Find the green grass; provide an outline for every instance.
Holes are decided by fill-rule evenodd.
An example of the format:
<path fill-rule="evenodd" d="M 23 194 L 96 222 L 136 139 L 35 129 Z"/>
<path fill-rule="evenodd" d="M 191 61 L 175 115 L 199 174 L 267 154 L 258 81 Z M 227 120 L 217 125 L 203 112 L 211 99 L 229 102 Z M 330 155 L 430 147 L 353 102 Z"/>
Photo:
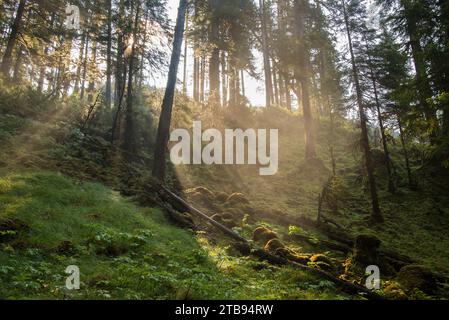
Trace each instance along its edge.
<path fill-rule="evenodd" d="M 0 262 L 0 298 L 15 299 L 181 299 L 189 298 L 204 299 L 340 299 L 348 297 L 341 293 L 329 282 L 320 280 L 307 273 L 287 268 L 280 268 L 261 263 L 249 258 L 229 256 L 223 247 L 210 245 L 202 235 L 180 229 L 169 224 L 160 210 L 153 208 L 141 208 L 105 186 L 95 183 L 79 183 L 54 172 L 19 171 L 7 172 L 3 170 L 0 174 L 0 224 L 6 221 L 19 221 L 24 228 L 12 230 L 7 237 L 0 238 Z M 70 265 L 77 265 L 81 272 L 81 290 L 69 291 L 65 288 L 65 268 Z M 69 250 L 62 250 L 60 245 L 70 241 Z"/>

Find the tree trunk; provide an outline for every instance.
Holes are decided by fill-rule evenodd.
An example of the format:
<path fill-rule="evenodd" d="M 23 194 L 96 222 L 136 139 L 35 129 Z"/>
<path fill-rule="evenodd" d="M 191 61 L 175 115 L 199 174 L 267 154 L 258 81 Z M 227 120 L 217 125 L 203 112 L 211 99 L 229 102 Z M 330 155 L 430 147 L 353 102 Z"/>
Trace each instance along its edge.
<path fill-rule="evenodd" d="M 222 79 L 222 107 L 226 107 L 228 103 L 228 72 L 226 62 L 227 61 L 226 56 L 226 52 L 222 50 L 221 55 L 221 65 L 222 71 L 221 69 Z"/>
<path fill-rule="evenodd" d="M 140 58 L 139 72 L 139 82 L 138 87 L 140 90 L 143 86 L 144 77 L 144 73 L 145 69 L 144 64 L 145 54 L 144 56 L 143 52 Z M 146 10 L 145 15 L 145 23 L 144 30 L 143 43 L 147 43 L 148 27 L 149 16 L 149 12 L 150 11 Z"/>
<path fill-rule="evenodd" d="M 242 96 L 245 97 L 246 97 L 245 83 L 244 74 L 244 70 L 242 69 L 240 73 L 241 77 L 241 82 L 242 92 Z"/>
<path fill-rule="evenodd" d="M 212 14 L 210 30 L 210 41 L 212 46 L 212 50 L 209 62 L 209 100 L 211 107 L 215 107 L 219 106 L 220 102 L 220 68 L 219 70 L 220 62 L 220 51 L 218 46 L 219 44 L 219 20 L 217 10 L 218 0 L 209 0 L 209 5 L 211 14 Z"/>
<path fill-rule="evenodd" d="M 39 77 L 37 89 L 39 93 L 42 93 L 43 91 L 47 68 L 46 59 L 50 49 L 48 45 L 45 45 L 44 49 L 43 50 L 43 55 L 40 60 L 40 64 Z M 51 16 L 50 20 L 49 29 L 53 29 L 54 24 L 55 20 L 55 14 L 54 12 Z M 82 59 L 81 59 L 79 63 L 81 63 Z"/>
<path fill-rule="evenodd" d="M 265 0 L 259 0 L 260 13 L 261 19 L 262 41 L 262 45 L 264 68 L 265 81 L 266 97 L 266 107 L 269 108 L 272 106 L 273 96 L 273 86 L 272 79 L 270 58 L 268 50 L 268 42 L 267 19 L 267 14 L 265 4 Z"/>
<path fill-rule="evenodd" d="M 319 67 L 321 95 L 321 99 L 325 105 L 324 106 L 328 113 L 329 117 L 330 126 L 329 133 L 329 151 L 331 159 L 332 171 L 334 178 L 336 175 L 336 162 L 334 150 L 335 138 L 335 117 L 332 106 L 331 102 L 331 98 L 329 92 L 327 80 L 328 79 L 326 65 L 327 67 L 327 52 L 324 46 L 320 48 L 319 59 Z"/>
<path fill-rule="evenodd" d="M 44 60 L 41 60 L 40 63 L 39 77 L 37 87 L 37 91 L 40 93 L 44 92 L 43 91 L 45 76 L 46 70 L 46 64 Z M 43 51 L 44 56 L 47 56 L 49 49 L 48 47 L 45 47 Z"/>
<path fill-rule="evenodd" d="M 116 64 L 115 87 L 115 102 L 117 110 L 121 102 L 120 100 L 123 95 L 126 80 L 123 78 L 126 76 L 126 72 L 122 71 L 126 69 L 124 65 L 126 65 L 124 62 L 124 30 L 125 28 L 123 20 L 125 15 L 125 5 L 124 0 L 120 0 L 119 5 L 119 13 L 117 25 L 118 25 L 117 36 L 117 41 Z"/>
<path fill-rule="evenodd" d="M 279 108 L 280 104 L 280 99 L 279 88 L 278 83 L 279 85 L 278 79 L 279 81 L 277 74 L 276 69 L 273 68 L 272 72 L 273 76 L 274 92 L 274 101 L 277 107 L 278 106 Z"/>
<path fill-rule="evenodd" d="M 236 107 L 240 107 L 241 105 L 241 89 L 240 74 L 239 70 L 237 68 L 234 70 L 235 78 L 235 105 Z"/>
<path fill-rule="evenodd" d="M 188 0 L 180 0 L 174 38 L 173 48 L 169 71 L 167 84 L 165 94 L 162 105 L 162 108 L 158 129 L 154 157 L 153 176 L 161 181 L 163 181 L 165 177 L 165 163 L 166 159 L 165 155 L 169 138 L 169 133 L 171 122 L 171 117 L 175 92 L 177 76 L 182 46 L 186 12 Z"/>
<path fill-rule="evenodd" d="M 93 102 L 94 93 L 96 80 L 97 75 L 95 73 L 96 69 L 90 68 L 89 81 L 87 92 L 88 92 L 88 102 L 91 103 Z M 95 67 L 97 64 L 97 53 L 98 45 L 97 41 L 94 41 L 92 47 L 92 55 L 90 63 L 90 66 Z"/>
<path fill-rule="evenodd" d="M 199 47 L 199 42 L 198 35 L 194 33 L 193 40 L 193 57 L 194 61 L 193 74 L 193 98 L 195 102 L 199 103 L 200 101 L 200 70 Z M 199 8 L 198 7 L 198 2 L 194 0 L 194 18 L 195 22 L 198 17 Z"/>
<path fill-rule="evenodd" d="M 184 64 L 183 75 L 183 90 L 182 90 L 184 95 L 187 95 L 187 72 L 188 54 L 188 43 L 186 38 L 184 49 L 184 61 L 183 66 Z M 185 26 L 185 30 L 188 30 L 188 12 L 186 12 L 186 19 Z"/>
<path fill-rule="evenodd" d="M 84 99 L 85 89 L 85 85 L 87 73 L 87 62 L 88 58 L 89 40 L 90 42 L 89 34 L 86 35 L 85 47 L 84 56 L 82 77 L 81 84 L 81 88 L 80 99 L 82 100 Z"/>
<path fill-rule="evenodd" d="M 112 0 L 108 0 L 107 3 L 107 51 L 106 68 L 107 66 L 106 75 L 105 101 L 107 110 L 109 110 L 111 106 L 112 92 Z"/>
<path fill-rule="evenodd" d="M 447 58 L 449 57 L 449 0 L 438 0 L 439 14 L 438 18 L 442 25 L 441 29 L 441 41 L 445 46 L 444 53 Z M 449 65 L 446 60 L 446 64 L 441 72 L 442 73 L 441 77 L 446 81 L 440 81 L 439 87 L 439 91 L 442 92 L 442 91 L 449 92 Z M 449 103 L 447 103 L 443 106 L 442 127 L 444 137 L 449 137 Z"/>
<path fill-rule="evenodd" d="M 406 12 L 406 27 L 409 38 L 413 61 L 415 66 L 417 87 L 419 97 L 419 101 L 426 118 L 430 131 L 430 141 L 433 145 L 437 136 L 438 122 L 436 112 L 428 102 L 428 99 L 432 97 L 432 91 L 426 65 L 425 56 L 421 44 L 421 36 L 417 26 L 419 22 L 416 18 L 415 14 L 411 13 L 413 4 L 410 4 L 409 1 L 401 0 L 401 3 Z"/>
<path fill-rule="evenodd" d="M 199 95 L 199 99 L 200 103 L 204 104 L 205 100 L 205 96 L 206 76 L 206 60 L 204 56 L 202 55 L 200 59 L 200 82 Z"/>
<path fill-rule="evenodd" d="M 199 74 L 200 66 L 199 59 L 196 55 L 196 53 L 194 53 L 194 68 L 193 73 L 194 71 L 193 78 L 193 97 L 195 102 L 199 102 Z M 196 52 L 195 49 L 194 52 Z"/>
<path fill-rule="evenodd" d="M 308 0 L 295 0 L 295 16 L 296 30 L 299 42 L 298 63 L 298 67 L 295 71 L 295 76 L 301 87 L 302 94 L 297 98 L 302 100 L 303 115 L 304 119 L 305 135 L 306 152 L 305 154 L 306 160 L 311 160 L 316 158 L 315 143 L 313 129 L 313 119 L 311 110 L 310 99 L 310 55 L 305 43 L 305 11 L 309 9 L 309 5 Z"/>
<path fill-rule="evenodd" d="M 292 107 L 291 92 L 291 80 L 286 78 L 284 78 L 285 86 L 285 94 L 286 106 L 289 111 L 292 111 Z"/>
<path fill-rule="evenodd" d="M 78 94 L 79 90 L 81 73 L 84 57 L 84 53 L 86 42 L 87 37 L 86 36 L 86 32 L 83 32 L 83 37 L 82 35 L 79 51 L 79 56 L 77 64 L 77 68 L 76 72 L 74 88 L 74 94 Z"/>
<path fill-rule="evenodd" d="M 412 176 L 410 164 L 408 152 L 404 133 L 402 123 L 400 119 L 399 115 L 396 115 L 398 123 L 400 134 L 401 143 L 403 151 L 406 167 L 407 172 L 408 182 L 410 188 L 413 189 L 415 188 L 415 184 Z"/>
<path fill-rule="evenodd" d="M 17 84 L 20 83 L 22 75 L 21 74 L 21 70 L 23 54 L 24 46 L 22 45 L 20 45 L 18 49 L 16 51 L 16 61 L 13 70 L 13 82 Z"/>
<path fill-rule="evenodd" d="M 127 67 L 126 63 L 121 63 L 123 70 L 119 71 L 123 75 L 122 82 L 122 87 L 118 89 L 119 94 L 116 102 L 117 106 L 115 112 L 112 125 L 111 134 L 111 141 L 110 139 L 111 144 L 115 144 L 116 135 L 120 135 L 120 130 L 121 116 L 123 100 L 125 91 L 126 81 Z"/>
<path fill-rule="evenodd" d="M 22 18 L 25 10 L 26 0 L 20 0 L 18 8 L 13 23 L 11 27 L 11 31 L 8 40 L 7 45 L 5 50 L 0 68 L 0 72 L 2 73 L 5 78 L 9 79 L 10 75 L 9 74 L 12 62 L 12 56 L 21 24 L 22 24 Z"/>
<path fill-rule="evenodd" d="M 133 105 L 133 88 L 134 72 L 135 54 L 137 39 L 138 28 L 140 9 L 140 1 L 138 1 L 136 10 L 132 36 L 133 40 L 131 48 L 131 54 L 129 55 L 128 76 L 127 97 L 126 114 L 125 121 L 124 144 L 124 149 L 130 154 L 136 154 L 136 146 L 135 123 Z"/>
<path fill-rule="evenodd" d="M 392 162 L 387 142 L 384 123 L 383 121 L 378 92 L 375 74 L 373 70 L 372 65 L 371 57 L 368 55 L 370 75 L 372 81 L 375 100 L 378 117 L 379 125 L 381 133 L 382 144 L 384 152 L 386 159 L 386 167 L 388 175 L 388 189 L 391 193 L 395 193 L 396 189 L 393 179 Z"/>
<path fill-rule="evenodd" d="M 233 107 L 235 107 L 237 103 L 237 99 L 236 98 L 237 94 L 236 89 L 236 79 L 235 70 L 231 62 L 232 61 L 228 61 L 229 84 L 229 105 Z"/>
<path fill-rule="evenodd" d="M 72 74 L 70 70 L 70 67 L 72 63 L 71 55 L 72 51 L 73 43 L 73 36 L 68 34 L 66 42 L 67 41 L 65 50 L 64 55 L 65 55 L 64 60 L 63 73 L 62 75 L 63 93 L 64 96 L 67 96 L 70 89 L 72 78 Z"/>
<path fill-rule="evenodd" d="M 285 107 L 286 103 L 285 98 L 286 93 L 285 82 L 283 77 L 279 71 L 278 75 L 279 91 L 279 102 L 281 107 Z"/>
<path fill-rule="evenodd" d="M 363 104 L 363 98 L 359 79 L 358 70 L 354 53 L 351 33 L 349 25 L 349 18 L 346 9 L 345 0 L 342 0 L 342 6 L 344 14 L 344 18 L 347 35 L 351 58 L 352 69 L 355 87 L 356 87 L 357 101 L 360 117 L 362 135 L 361 137 L 361 141 L 364 151 L 366 168 L 368 176 L 371 197 L 372 207 L 372 217 L 375 222 L 383 222 L 384 220 L 380 208 L 378 199 L 377 188 L 375 180 L 374 170 L 371 149 L 370 149 L 367 125 L 367 120 Z"/>

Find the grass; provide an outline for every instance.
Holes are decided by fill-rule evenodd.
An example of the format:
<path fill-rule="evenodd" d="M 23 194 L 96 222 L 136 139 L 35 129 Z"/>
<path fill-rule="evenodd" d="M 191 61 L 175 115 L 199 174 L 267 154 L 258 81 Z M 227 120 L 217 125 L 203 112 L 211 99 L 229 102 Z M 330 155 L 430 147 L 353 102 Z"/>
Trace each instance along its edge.
<path fill-rule="evenodd" d="M 284 268 L 273 267 L 247 258 L 228 255 L 223 247 L 210 245 L 203 236 L 170 225 L 160 211 L 154 208 L 140 208 L 110 189 L 97 183 L 78 183 L 60 174 L 52 172 L 19 171 L 15 172 L 2 172 L 0 180 L 0 222 L 19 221 L 27 227 L 12 231 L 13 237 L 3 238 L 0 248 L 0 298 L 12 299 L 193 299 L 342 299 L 348 297 L 341 293 L 329 282 L 320 280 L 305 272 Z M 77 265 L 81 272 L 81 290 L 69 291 L 65 288 L 65 268 L 70 265 Z"/>

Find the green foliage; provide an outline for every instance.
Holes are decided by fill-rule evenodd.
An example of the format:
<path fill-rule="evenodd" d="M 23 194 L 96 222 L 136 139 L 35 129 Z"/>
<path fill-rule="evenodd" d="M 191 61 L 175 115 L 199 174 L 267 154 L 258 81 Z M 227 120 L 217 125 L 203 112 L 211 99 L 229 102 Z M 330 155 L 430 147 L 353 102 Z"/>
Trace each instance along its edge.
<path fill-rule="evenodd" d="M 308 288 L 300 286 L 302 281 L 313 283 L 315 279 L 306 273 L 288 268 L 275 268 L 276 274 L 272 273 L 273 267 L 268 266 L 263 270 L 254 273 L 253 268 L 259 264 L 251 259 L 230 256 L 220 247 L 210 246 L 205 239 L 170 225 L 159 210 L 139 208 L 106 187 L 93 183 L 77 183 L 57 173 L 22 171 L 13 173 L 2 173 L 0 180 L 0 222 L 6 219 L 19 219 L 27 225 L 26 229 L 13 232 L 14 238 L 0 245 L 0 282 L 0 297 L 11 299 L 35 298 L 52 299 L 202 299 L 312 299 L 343 298 L 335 288 L 318 286 Z M 78 292 L 65 290 L 65 268 L 70 265 L 79 265 L 81 273 L 81 288 Z M 64 253 L 62 243 L 71 242 L 74 250 Z M 291 281 L 292 275 L 297 281 Z"/>
<path fill-rule="evenodd" d="M 149 239 L 152 235 L 151 231 L 145 230 L 137 231 L 137 234 L 124 233 L 122 232 L 118 233 L 113 230 L 106 230 L 98 233 L 91 239 L 88 240 L 88 244 L 93 246 L 94 249 L 97 254 L 116 255 L 120 255 L 128 252 L 142 247 L 147 244 Z"/>

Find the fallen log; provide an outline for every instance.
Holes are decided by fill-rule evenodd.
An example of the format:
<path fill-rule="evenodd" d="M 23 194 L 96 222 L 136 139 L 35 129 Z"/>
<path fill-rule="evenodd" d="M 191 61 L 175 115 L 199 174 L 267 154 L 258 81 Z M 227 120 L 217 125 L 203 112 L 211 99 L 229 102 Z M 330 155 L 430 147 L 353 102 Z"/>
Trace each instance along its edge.
<path fill-rule="evenodd" d="M 284 225 L 297 225 L 303 227 L 303 228 L 320 232 L 327 236 L 328 238 L 341 244 L 341 246 L 330 241 L 327 242 L 320 239 L 320 243 L 330 248 L 343 252 L 350 252 L 354 246 L 355 242 L 355 237 L 352 236 L 339 229 L 331 227 L 330 225 L 324 223 L 320 223 L 312 219 L 302 216 L 294 218 L 290 216 L 276 216 L 275 218 L 265 214 L 262 218 Z M 398 266 L 417 263 L 417 261 L 405 255 L 399 253 L 392 250 L 381 248 L 380 253 L 391 263 Z M 302 239 L 306 241 L 312 241 L 311 237 L 310 239 Z M 350 250 L 346 249 L 350 247 Z"/>
<path fill-rule="evenodd" d="M 294 234 L 288 236 L 288 239 L 294 241 L 303 241 L 308 243 L 312 245 L 316 245 L 325 247 L 334 250 L 342 252 L 342 253 L 346 254 L 352 251 L 352 248 L 344 244 L 340 244 L 332 241 L 315 239 L 304 235 Z"/>
<path fill-rule="evenodd" d="M 227 227 L 212 219 L 207 215 L 191 205 L 185 200 L 168 189 L 164 186 L 159 184 L 158 186 L 163 193 L 159 193 L 160 197 L 174 206 L 173 202 L 175 202 L 177 206 L 182 206 L 187 211 L 208 222 L 230 237 L 240 242 L 247 244 L 251 249 L 251 254 L 260 258 L 261 259 L 277 265 L 289 265 L 305 271 L 309 271 L 317 275 L 324 277 L 329 280 L 338 285 L 345 291 L 349 293 L 364 293 L 368 299 L 379 300 L 384 299 L 382 296 L 359 285 L 348 282 L 336 277 L 330 273 L 319 269 L 309 267 L 270 253 L 268 251 L 255 247 L 252 242 L 241 236 Z"/>
<path fill-rule="evenodd" d="M 172 199 L 185 208 L 185 211 L 189 212 L 208 222 L 232 238 L 238 241 L 245 242 L 249 242 L 247 240 L 235 232 L 225 226 L 214 220 L 204 213 L 189 204 L 183 199 L 179 196 L 169 190 L 164 186 L 160 184 L 161 189 L 167 193 Z M 163 197 L 167 197 L 164 194 Z"/>
<path fill-rule="evenodd" d="M 354 283 L 348 282 L 336 277 L 330 273 L 326 271 L 320 269 L 314 268 L 309 267 L 287 259 L 274 255 L 262 249 L 253 249 L 250 253 L 256 256 L 273 264 L 280 265 L 288 265 L 305 271 L 309 271 L 315 274 L 325 278 L 330 281 L 342 287 L 342 291 L 343 290 L 349 293 L 363 293 L 368 299 L 373 300 L 384 300 L 386 299 L 375 292 Z"/>

